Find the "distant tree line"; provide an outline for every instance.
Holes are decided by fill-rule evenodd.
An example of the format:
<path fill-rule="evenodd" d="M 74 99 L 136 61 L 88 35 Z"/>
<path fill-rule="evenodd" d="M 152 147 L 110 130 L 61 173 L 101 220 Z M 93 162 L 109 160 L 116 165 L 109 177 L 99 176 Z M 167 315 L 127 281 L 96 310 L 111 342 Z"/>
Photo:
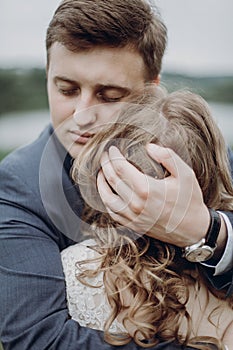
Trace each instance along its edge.
<path fill-rule="evenodd" d="M 46 74 L 44 70 L 35 68 L 36 69 L 0 69 L 0 114 L 16 111 L 36 110 L 49 108 L 48 107 L 46 91 Z"/>
<path fill-rule="evenodd" d="M 48 105 L 46 91 L 46 74 L 44 69 L 35 68 L 33 69 L 0 69 L 0 115 L 10 112 L 44 109 L 48 108 Z M 162 74 L 162 84 L 170 91 L 176 90 L 182 88 L 188 88 L 197 93 L 203 96 L 206 100 L 220 102 L 233 103 L 233 77 L 198 77 L 176 74 L 166 72 Z"/>
<path fill-rule="evenodd" d="M 192 76 L 170 73 L 166 73 L 162 75 L 162 81 L 169 91 L 173 91 L 182 88 L 189 88 L 194 92 L 199 94 L 208 101 L 212 101 L 226 103 L 233 103 L 233 76 L 227 76 L 223 77 L 219 76 L 201 77 Z"/>

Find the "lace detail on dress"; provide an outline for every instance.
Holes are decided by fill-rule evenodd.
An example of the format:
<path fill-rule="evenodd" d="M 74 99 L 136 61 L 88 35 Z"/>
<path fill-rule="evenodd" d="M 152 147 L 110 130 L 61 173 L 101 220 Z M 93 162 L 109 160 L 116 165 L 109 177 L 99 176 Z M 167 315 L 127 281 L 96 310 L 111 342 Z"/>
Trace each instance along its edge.
<path fill-rule="evenodd" d="M 61 252 L 61 256 L 66 283 L 66 288 L 68 308 L 70 316 L 82 326 L 90 327 L 90 328 L 102 330 L 104 329 L 104 324 L 110 312 L 110 307 L 105 294 L 103 283 L 103 273 L 99 273 L 97 277 L 86 279 L 89 284 L 97 287 L 95 288 L 84 285 L 77 280 L 76 275 L 80 273 L 77 263 L 83 260 L 99 257 L 98 253 L 92 249 L 87 247 L 95 245 L 95 242 L 92 238 L 81 243 L 76 244 L 67 248 Z M 110 331 L 113 333 L 125 333 L 126 331 L 122 324 L 115 320 L 110 327 Z M 89 263 L 85 266 L 89 268 L 97 267 L 98 261 Z"/>

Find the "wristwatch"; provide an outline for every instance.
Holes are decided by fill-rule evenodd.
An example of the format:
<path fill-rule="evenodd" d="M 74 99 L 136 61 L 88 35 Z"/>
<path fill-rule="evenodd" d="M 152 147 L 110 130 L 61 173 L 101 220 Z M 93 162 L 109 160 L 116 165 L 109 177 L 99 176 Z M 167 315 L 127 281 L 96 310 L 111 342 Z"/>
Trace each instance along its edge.
<path fill-rule="evenodd" d="M 190 246 L 183 248 L 183 254 L 182 256 L 186 258 L 188 261 L 193 262 L 203 262 L 210 259 L 212 257 L 217 246 L 216 242 L 220 231 L 221 225 L 221 220 L 220 216 L 217 212 L 212 209 L 208 209 L 210 214 L 210 222 L 208 230 L 205 238 L 202 239 L 198 242 Z"/>

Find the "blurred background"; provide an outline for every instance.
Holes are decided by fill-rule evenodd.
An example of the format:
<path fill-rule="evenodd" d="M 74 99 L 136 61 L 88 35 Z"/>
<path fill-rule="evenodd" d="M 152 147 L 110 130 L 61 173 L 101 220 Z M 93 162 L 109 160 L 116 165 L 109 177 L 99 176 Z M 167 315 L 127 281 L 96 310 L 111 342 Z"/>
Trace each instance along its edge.
<path fill-rule="evenodd" d="M 184 87 L 188 87 L 200 94 L 208 101 L 215 117 L 229 145 L 233 146 L 233 139 L 232 135 L 233 125 L 233 23 L 232 19 L 233 5 L 233 0 L 197 0 L 193 1 L 181 0 L 157 0 L 156 2 L 163 18 L 168 28 L 168 46 L 164 60 L 162 75 L 162 84 L 166 86 L 169 91 Z M 33 140 L 49 121 L 49 114 L 46 94 L 45 57 L 45 38 L 47 26 L 56 8 L 60 1 L 56 0 L 0 0 L 0 159 L 13 150 Z"/>
<path fill-rule="evenodd" d="M 233 0 L 197 0 L 193 1 L 181 0 L 157 0 L 156 3 L 168 29 L 168 45 L 164 60 L 162 75 L 162 84 L 166 86 L 169 91 L 184 87 L 188 87 L 200 94 L 209 102 L 215 118 L 223 132 L 228 144 L 233 145 L 232 131 L 233 127 L 233 42 L 232 38 L 233 28 L 232 14 L 233 10 Z M 1 0 L 0 5 L 0 111 L 0 158 L 4 157 L 8 152 L 29 142 L 35 138 L 49 121 L 49 115 L 46 92 L 45 59 L 45 38 L 47 26 L 60 0 L 23 0 L 19 1 L 11 0 Z"/>

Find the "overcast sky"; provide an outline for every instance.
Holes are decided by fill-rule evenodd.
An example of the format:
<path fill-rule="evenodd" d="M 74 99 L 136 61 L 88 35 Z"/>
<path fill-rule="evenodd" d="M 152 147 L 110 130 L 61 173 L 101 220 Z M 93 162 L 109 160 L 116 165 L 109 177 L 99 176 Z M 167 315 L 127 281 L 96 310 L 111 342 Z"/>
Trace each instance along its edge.
<path fill-rule="evenodd" d="M 164 70 L 169 70 L 199 74 L 204 74 L 233 75 L 233 22 L 232 18 L 233 10 L 233 0 L 157 0 L 157 4 L 168 28 L 168 36 L 169 40 L 164 62 Z M 53 13 L 60 1 L 58 0 L 0 0 L 0 67 L 23 66 L 44 66 L 45 62 L 45 55 L 44 40 L 47 26 L 51 18 Z"/>

